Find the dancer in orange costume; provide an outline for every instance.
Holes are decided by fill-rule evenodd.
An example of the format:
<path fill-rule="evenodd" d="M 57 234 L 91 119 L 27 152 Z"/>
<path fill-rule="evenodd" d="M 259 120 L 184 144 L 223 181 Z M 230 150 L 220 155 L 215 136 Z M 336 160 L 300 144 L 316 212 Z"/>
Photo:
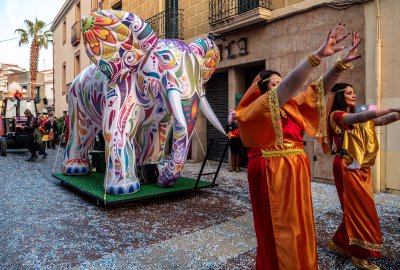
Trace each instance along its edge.
<path fill-rule="evenodd" d="M 328 106 L 327 110 L 330 124 L 330 132 L 327 149 L 331 150 L 332 138 L 336 145 L 336 154 L 333 165 L 335 183 L 343 212 L 343 219 L 333 238 L 328 244 L 328 249 L 332 252 L 346 257 L 350 256 L 353 265 L 360 269 L 377 270 L 381 268 L 367 260 L 371 257 L 381 257 L 382 234 L 380 229 L 379 220 L 373 199 L 373 181 L 370 168 L 375 164 L 375 158 L 379 147 L 374 128 L 377 125 L 387 125 L 400 119 L 400 108 L 354 113 L 356 96 L 353 88 L 350 84 L 338 83 L 333 88 L 327 102 Z M 354 158 L 362 156 L 359 160 L 361 168 L 356 170 L 350 167 Z"/>
<path fill-rule="evenodd" d="M 241 100 L 236 112 L 241 136 L 243 143 L 248 148 L 248 178 L 253 211 L 254 223 L 258 245 L 256 263 L 257 269 L 290 270 L 318 269 L 316 246 L 310 184 L 310 167 L 308 158 L 303 149 L 303 130 L 312 136 L 322 138 L 326 130 L 325 101 L 325 95 L 332 87 L 342 71 L 336 67 L 347 65 L 358 57 L 355 52 L 360 41 L 357 33 L 353 33 L 353 41 L 350 49 L 343 59 L 339 60 L 324 76 L 317 81 L 307 86 L 305 90 L 295 97 L 295 93 L 306 83 L 313 68 L 319 65 L 322 58 L 330 56 L 344 49 L 344 46 L 334 47 L 349 35 L 340 36 L 345 26 L 340 24 L 329 32 L 327 39 L 319 49 L 311 54 L 282 80 L 280 73 L 273 71 L 262 71 L 254 80 L 252 85 Z"/>

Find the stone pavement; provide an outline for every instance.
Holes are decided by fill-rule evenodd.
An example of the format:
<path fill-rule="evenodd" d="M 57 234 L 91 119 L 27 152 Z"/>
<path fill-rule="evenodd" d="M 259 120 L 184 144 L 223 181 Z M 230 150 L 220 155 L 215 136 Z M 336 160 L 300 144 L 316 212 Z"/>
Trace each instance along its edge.
<path fill-rule="evenodd" d="M 129 204 L 107 208 L 96 206 L 92 201 L 61 185 L 59 181 L 51 176 L 56 156 L 57 150 L 48 150 L 49 154 L 47 158 L 34 163 L 24 162 L 29 153 L 9 153 L 7 157 L 0 157 L 0 269 L 241 269 L 255 269 L 255 257 L 256 243 L 253 229 L 251 208 L 245 172 L 229 173 L 224 163 L 217 181 L 218 187 L 200 190 L 194 193 L 183 194 L 137 202 Z M 312 183 L 312 187 L 320 269 L 354 269 L 347 260 L 329 253 L 325 247 L 341 218 L 340 206 L 334 186 L 320 183 Z M 375 196 L 379 216 L 384 237 L 383 258 L 374 261 L 384 269 L 400 269 L 400 224 L 397 219 L 400 215 L 400 196 L 382 193 Z M 195 178 L 202 164 L 186 164 L 184 175 Z M 56 166 L 56 171 L 60 171 L 61 151 Z"/>

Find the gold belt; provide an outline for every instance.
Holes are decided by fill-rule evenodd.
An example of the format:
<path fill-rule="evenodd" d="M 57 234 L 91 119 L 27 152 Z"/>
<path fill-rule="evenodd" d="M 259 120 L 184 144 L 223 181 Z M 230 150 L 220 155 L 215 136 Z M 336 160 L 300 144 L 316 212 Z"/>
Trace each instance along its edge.
<path fill-rule="evenodd" d="M 262 157 L 268 158 L 268 157 L 287 156 L 294 155 L 298 155 L 305 154 L 305 153 L 304 149 L 300 148 L 292 148 L 292 149 L 274 150 L 261 150 L 262 154 Z"/>

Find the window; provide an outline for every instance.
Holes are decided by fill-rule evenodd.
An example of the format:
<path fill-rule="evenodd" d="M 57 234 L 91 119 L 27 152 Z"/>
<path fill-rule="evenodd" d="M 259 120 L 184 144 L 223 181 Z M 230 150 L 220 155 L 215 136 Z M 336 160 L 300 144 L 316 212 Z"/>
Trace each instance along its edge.
<path fill-rule="evenodd" d="M 15 98 L 14 100 L 8 99 L 6 105 L 5 118 L 14 118 L 16 115 L 17 110 L 15 109 L 17 106 L 17 101 Z"/>
<path fill-rule="evenodd" d="M 36 98 L 36 102 L 39 103 L 41 97 L 40 92 L 40 86 L 36 86 L 35 94 Z"/>
<path fill-rule="evenodd" d="M 66 95 L 66 63 L 64 62 L 62 66 L 62 83 L 61 88 L 62 86 L 62 95 Z"/>
<path fill-rule="evenodd" d="M 94 11 L 98 10 L 99 9 L 98 0 L 92 0 L 91 3 L 91 10 Z"/>
<path fill-rule="evenodd" d="M 112 9 L 115 10 L 122 10 L 122 1 L 118 1 L 118 2 L 113 5 L 112 4 Z"/>
<path fill-rule="evenodd" d="M 165 4 L 166 8 L 165 19 L 165 37 L 168 38 L 177 38 L 179 37 L 178 22 L 178 14 L 179 16 L 178 7 L 178 0 L 166 0 Z"/>
<path fill-rule="evenodd" d="M 80 72 L 80 51 L 78 51 L 75 53 L 74 62 L 74 76 L 76 77 Z"/>
<path fill-rule="evenodd" d="M 71 45 L 75 47 L 76 46 L 80 43 L 81 35 L 81 10 L 80 3 L 79 0 L 75 6 L 75 20 L 71 28 Z"/>
<path fill-rule="evenodd" d="M 258 7 L 259 7 L 259 0 L 239 0 L 238 14 L 243 13 L 247 11 L 252 10 Z"/>
<path fill-rule="evenodd" d="M 63 21 L 62 28 L 63 44 L 63 46 L 66 42 L 66 18 L 64 18 Z"/>
<path fill-rule="evenodd" d="M 76 4 L 75 9 L 75 22 L 79 22 L 78 21 L 80 22 L 82 16 L 81 15 L 80 1 Z"/>

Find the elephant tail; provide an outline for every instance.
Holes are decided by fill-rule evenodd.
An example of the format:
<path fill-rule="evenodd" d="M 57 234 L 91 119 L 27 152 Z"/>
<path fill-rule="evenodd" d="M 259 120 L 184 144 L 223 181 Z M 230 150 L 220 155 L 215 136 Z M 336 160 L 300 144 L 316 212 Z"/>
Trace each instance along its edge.
<path fill-rule="evenodd" d="M 220 54 L 219 49 L 215 42 L 211 38 L 207 37 L 205 38 L 200 38 L 196 40 L 188 46 L 192 49 L 191 50 L 198 58 L 202 59 L 201 72 L 203 83 L 207 82 L 216 69 L 220 61 Z"/>

